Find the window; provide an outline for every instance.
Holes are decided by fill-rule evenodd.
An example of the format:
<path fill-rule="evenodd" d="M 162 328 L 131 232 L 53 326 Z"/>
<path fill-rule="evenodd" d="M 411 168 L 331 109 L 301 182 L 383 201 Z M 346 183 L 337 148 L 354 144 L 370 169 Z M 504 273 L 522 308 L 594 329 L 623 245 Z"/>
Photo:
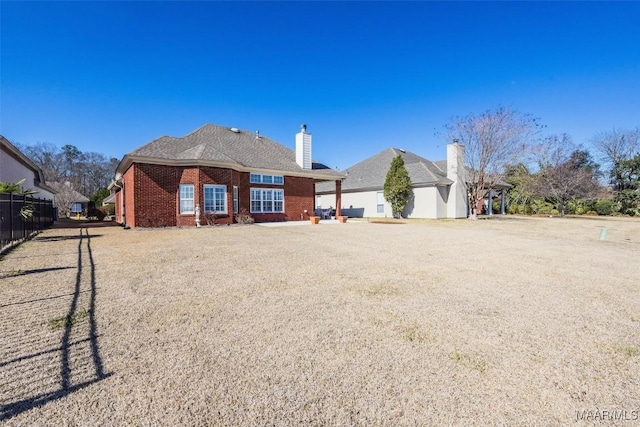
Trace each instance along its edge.
<path fill-rule="evenodd" d="M 75 213 L 79 213 L 83 211 L 83 208 L 82 203 L 77 202 L 73 202 L 71 206 L 70 212 Z"/>
<path fill-rule="evenodd" d="M 263 196 L 262 211 L 267 212 L 273 212 L 273 192 L 270 190 L 267 190 L 263 191 Z"/>
<path fill-rule="evenodd" d="M 283 198 L 284 192 L 281 190 L 273 190 L 273 197 L 274 201 L 273 204 L 273 208 L 274 212 L 283 212 L 284 210 L 284 205 L 283 207 L 284 202 Z"/>
<path fill-rule="evenodd" d="M 377 193 L 377 213 L 384 213 L 384 196 L 382 191 L 378 192 Z"/>
<path fill-rule="evenodd" d="M 239 201 L 238 188 L 239 187 L 235 186 L 233 188 L 233 210 L 234 214 L 237 214 L 239 211 Z"/>
<path fill-rule="evenodd" d="M 284 191 L 277 189 L 259 189 L 251 188 L 251 212 L 260 213 L 277 213 L 284 212 Z"/>
<path fill-rule="evenodd" d="M 179 206 L 181 214 L 189 214 L 194 213 L 194 184 L 181 184 L 179 190 L 180 202 L 180 206 Z"/>
<path fill-rule="evenodd" d="M 261 212 L 262 210 L 261 195 L 262 197 L 262 190 L 258 189 L 251 189 L 251 212 Z"/>
<path fill-rule="evenodd" d="M 250 173 L 250 183 L 274 184 L 279 185 L 284 185 L 284 177 L 276 175 L 266 175 Z"/>
<path fill-rule="evenodd" d="M 226 198 L 226 186 L 222 185 L 204 185 L 204 211 L 208 213 L 227 213 Z"/>
<path fill-rule="evenodd" d="M 322 196 L 318 195 L 316 197 L 316 209 L 321 209 L 322 205 L 321 201 L 321 197 Z"/>

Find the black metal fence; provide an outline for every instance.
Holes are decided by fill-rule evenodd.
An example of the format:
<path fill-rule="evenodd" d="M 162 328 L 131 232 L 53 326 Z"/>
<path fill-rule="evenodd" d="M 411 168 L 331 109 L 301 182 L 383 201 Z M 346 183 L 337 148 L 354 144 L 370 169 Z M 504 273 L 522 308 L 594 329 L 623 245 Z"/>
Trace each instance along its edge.
<path fill-rule="evenodd" d="M 36 231 L 45 229 L 53 224 L 55 217 L 55 213 L 52 201 L 23 195 L 3 193 L 0 193 L 0 251 L 5 248 L 32 235 Z M 33 208 L 33 213 L 31 217 L 26 219 L 19 214 L 25 205 L 31 205 Z"/>

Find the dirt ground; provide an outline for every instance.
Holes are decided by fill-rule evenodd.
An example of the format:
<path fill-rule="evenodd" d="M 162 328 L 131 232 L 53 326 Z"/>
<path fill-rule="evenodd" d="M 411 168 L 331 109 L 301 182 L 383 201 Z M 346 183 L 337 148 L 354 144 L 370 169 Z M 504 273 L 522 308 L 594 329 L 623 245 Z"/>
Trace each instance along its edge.
<path fill-rule="evenodd" d="M 498 217 L 490 220 L 426 221 L 392 225 L 361 222 L 280 227 L 243 226 L 145 230 L 114 227 L 49 229 L 0 258 L 0 423 L 11 425 L 192 425 L 325 425 L 329 426 L 482 425 L 592 425 L 603 420 L 609 425 L 637 425 L 640 420 L 640 224 L 636 218 L 574 219 Z"/>

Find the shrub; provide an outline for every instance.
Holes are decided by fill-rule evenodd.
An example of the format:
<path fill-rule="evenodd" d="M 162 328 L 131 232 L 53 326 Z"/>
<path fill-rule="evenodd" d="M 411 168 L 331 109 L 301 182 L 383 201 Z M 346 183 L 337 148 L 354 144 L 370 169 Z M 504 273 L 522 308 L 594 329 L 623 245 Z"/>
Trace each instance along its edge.
<path fill-rule="evenodd" d="M 578 201 L 568 201 L 565 207 L 565 213 L 570 215 L 573 214 L 579 214 L 584 213 L 581 210 L 580 202 Z"/>
<path fill-rule="evenodd" d="M 100 208 L 108 215 L 112 215 L 111 216 L 115 215 L 115 204 L 109 204 Z"/>
<path fill-rule="evenodd" d="M 584 214 L 586 215 L 592 216 L 596 216 L 599 214 L 595 211 L 589 211 Z"/>
<path fill-rule="evenodd" d="M 620 202 L 620 212 L 627 215 L 638 216 L 640 215 L 640 189 L 626 189 L 619 192 L 616 199 Z"/>
<path fill-rule="evenodd" d="M 235 219 L 238 224 L 253 224 L 255 221 L 248 210 L 246 208 L 242 208 L 239 213 L 235 215 Z"/>
<path fill-rule="evenodd" d="M 106 216 L 105 212 L 98 208 L 90 208 L 87 213 L 87 217 L 95 217 L 100 221 L 104 220 L 105 216 Z"/>
<path fill-rule="evenodd" d="M 589 199 L 582 199 L 580 200 L 576 200 L 568 201 L 566 205 L 565 212 L 568 214 L 584 215 L 587 212 L 595 210 L 596 201 Z"/>
<path fill-rule="evenodd" d="M 531 204 L 531 209 L 532 213 L 537 214 L 553 214 L 554 208 L 553 204 L 546 202 L 542 200 L 534 200 Z"/>
<path fill-rule="evenodd" d="M 208 225 L 215 225 L 217 220 L 221 219 L 222 218 L 226 218 L 229 216 L 226 214 L 206 213 L 205 212 L 204 217 Z"/>
<path fill-rule="evenodd" d="M 109 204 L 111 205 L 101 206 L 95 209 L 101 212 L 106 216 L 111 216 L 115 215 L 115 205 Z"/>
<path fill-rule="evenodd" d="M 598 201 L 595 205 L 595 211 L 600 215 L 611 215 L 615 212 L 619 211 L 620 207 L 619 203 L 613 200 L 604 199 Z"/>
<path fill-rule="evenodd" d="M 517 204 L 513 203 L 515 204 L 510 204 L 507 208 L 507 213 L 512 214 L 524 214 L 525 212 L 525 205 L 521 204 Z"/>

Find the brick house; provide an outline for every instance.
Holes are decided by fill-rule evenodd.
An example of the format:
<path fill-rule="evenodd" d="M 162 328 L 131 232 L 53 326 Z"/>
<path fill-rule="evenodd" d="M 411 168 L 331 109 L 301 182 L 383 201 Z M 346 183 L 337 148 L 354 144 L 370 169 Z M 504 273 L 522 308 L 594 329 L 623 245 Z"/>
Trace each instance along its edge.
<path fill-rule="evenodd" d="M 333 181 L 338 195 L 344 175 L 326 166 L 312 161 L 311 154 L 311 134 L 306 132 L 305 124 L 296 136 L 296 151 L 292 150 L 264 136 L 235 128 L 207 124 L 183 137 L 163 136 L 125 155 L 116 170 L 116 176 L 110 187 L 115 196 L 116 221 L 130 227 L 174 226 L 195 226 L 196 208 L 200 208 L 202 224 L 206 224 L 205 214 L 216 214 L 216 223 L 229 224 L 234 222 L 234 214 L 247 209 L 257 222 L 306 220 L 314 208 L 315 182 Z"/>

